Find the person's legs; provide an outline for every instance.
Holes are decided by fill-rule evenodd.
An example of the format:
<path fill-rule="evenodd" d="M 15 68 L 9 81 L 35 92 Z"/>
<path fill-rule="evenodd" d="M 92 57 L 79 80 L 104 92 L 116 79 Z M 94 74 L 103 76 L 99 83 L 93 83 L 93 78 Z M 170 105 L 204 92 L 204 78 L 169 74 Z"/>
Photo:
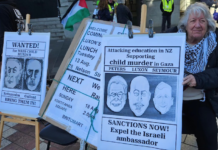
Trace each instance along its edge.
<path fill-rule="evenodd" d="M 166 18 L 166 16 L 162 16 L 162 27 L 161 32 L 164 32 L 165 30 Z"/>
<path fill-rule="evenodd" d="M 167 16 L 167 28 L 168 30 L 171 26 L 171 15 L 169 16 Z"/>
<path fill-rule="evenodd" d="M 209 102 L 201 102 L 197 100 L 192 100 L 194 101 L 184 101 L 183 104 L 183 114 L 184 112 L 186 116 L 190 124 L 189 124 L 193 131 L 197 139 L 198 149 L 201 150 L 217 150 L 217 132 L 216 117 L 211 106 Z"/>

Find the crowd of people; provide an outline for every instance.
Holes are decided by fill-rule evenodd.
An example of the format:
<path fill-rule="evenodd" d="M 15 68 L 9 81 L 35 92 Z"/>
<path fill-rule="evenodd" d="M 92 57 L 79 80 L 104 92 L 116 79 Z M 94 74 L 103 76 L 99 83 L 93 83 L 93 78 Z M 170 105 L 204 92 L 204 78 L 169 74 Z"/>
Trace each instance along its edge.
<path fill-rule="evenodd" d="M 186 10 L 183 16 L 178 23 L 178 26 L 171 28 L 171 15 L 174 9 L 174 0 L 161 0 L 160 9 L 162 12 L 162 32 L 165 32 L 165 26 L 167 22 L 167 33 L 177 32 L 180 33 L 186 33 L 185 57 L 184 76 L 184 80 L 182 84 L 184 85 L 183 100 L 183 113 L 190 124 L 186 125 L 193 129 L 192 130 L 197 139 L 197 142 L 199 150 L 217 150 L 217 129 L 216 118 L 218 115 L 218 53 L 217 38 L 218 31 L 216 28 L 216 24 L 210 13 L 209 8 L 212 4 L 216 4 L 216 2 L 201 0 L 206 3 L 198 2 L 190 5 Z M 116 13 L 118 23 L 126 24 L 128 20 L 132 21 L 133 17 L 129 9 L 125 4 L 125 0 L 117 0 L 117 2 L 110 0 L 98 0 L 97 3 L 98 13 L 96 14 L 98 19 L 106 21 L 113 21 L 114 15 Z M 17 29 L 16 25 L 18 20 L 22 20 L 22 16 L 19 16 L 19 12 L 15 7 L 14 3 L 6 0 L 0 0 L 0 53 L 2 53 L 4 32 L 7 31 L 16 31 Z"/>
<path fill-rule="evenodd" d="M 133 21 L 133 17 L 131 12 L 129 8 L 125 5 L 125 0 L 117 0 L 117 2 L 116 2 L 112 0 L 98 0 L 96 3 L 96 10 L 94 11 L 93 18 L 105 21 L 112 21 L 112 23 L 115 19 L 117 20 L 117 23 L 126 24 L 128 20 Z M 161 12 L 162 10 L 162 28 L 161 32 L 164 32 L 167 24 L 167 28 L 168 30 L 171 26 L 171 14 L 173 13 L 174 9 L 174 0 L 161 0 L 160 7 Z M 115 18 L 114 19 L 114 14 L 116 14 L 116 18 Z"/>

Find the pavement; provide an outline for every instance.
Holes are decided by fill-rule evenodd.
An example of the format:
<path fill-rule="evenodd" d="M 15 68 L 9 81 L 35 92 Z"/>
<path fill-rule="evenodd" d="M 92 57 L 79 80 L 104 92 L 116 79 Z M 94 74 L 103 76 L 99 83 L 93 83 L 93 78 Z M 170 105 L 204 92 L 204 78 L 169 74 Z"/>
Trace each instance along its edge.
<path fill-rule="evenodd" d="M 0 150 L 35 150 L 35 130 L 34 126 L 28 125 L 18 124 L 16 123 L 6 122 L 4 125 L 2 142 Z M 196 138 L 192 135 L 182 135 L 182 145 L 181 150 L 195 150 L 199 149 L 197 147 Z M 78 141 L 77 143 L 67 146 L 63 146 L 53 143 L 51 143 L 50 150 L 79 150 L 80 145 Z M 47 141 L 40 139 L 40 150 L 46 150 L 47 146 Z M 40 123 L 40 130 L 42 130 L 45 126 L 43 123 Z M 94 150 L 91 148 L 89 148 L 89 150 Z"/>
<path fill-rule="evenodd" d="M 3 136 L 0 150 L 35 150 L 35 130 L 34 126 L 28 125 L 19 124 L 15 123 L 6 122 L 4 125 L 3 134 Z M 77 141 L 77 143 L 67 146 L 63 146 L 53 143 L 51 143 L 50 150 L 79 150 L 79 144 Z M 46 150 L 47 146 L 47 141 L 40 139 L 40 150 Z M 40 124 L 40 130 L 44 128 L 44 124 Z"/>

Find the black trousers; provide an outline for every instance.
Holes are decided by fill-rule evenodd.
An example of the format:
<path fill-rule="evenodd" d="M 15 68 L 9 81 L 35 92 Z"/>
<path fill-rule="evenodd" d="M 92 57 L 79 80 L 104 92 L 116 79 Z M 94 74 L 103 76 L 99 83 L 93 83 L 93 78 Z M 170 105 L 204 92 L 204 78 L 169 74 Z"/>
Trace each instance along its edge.
<path fill-rule="evenodd" d="M 164 32 L 165 30 L 165 26 L 167 22 L 167 28 L 168 30 L 171 26 L 171 15 L 167 16 L 162 16 L 162 30 L 160 31 Z"/>
<path fill-rule="evenodd" d="M 204 102 L 202 102 L 198 100 L 194 100 L 192 101 L 183 101 L 183 113 L 188 121 L 188 125 L 187 123 L 185 126 L 188 126 L 193 132 L 196 138 L 199 150 L 217 150 L 217 130 L 216 117 L 211 105 L 207 100 Z M 183 123 L 183 128 L 184 128 L 184 124 Z"/>

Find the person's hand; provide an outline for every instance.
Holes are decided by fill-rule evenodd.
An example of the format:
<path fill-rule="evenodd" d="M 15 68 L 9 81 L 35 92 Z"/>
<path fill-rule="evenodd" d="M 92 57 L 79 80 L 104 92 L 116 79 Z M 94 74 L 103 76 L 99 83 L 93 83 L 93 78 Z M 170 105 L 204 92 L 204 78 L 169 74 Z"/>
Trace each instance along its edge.
<path fill-rule="evenodd" d="M 194 76 L 193 75 L 189 75 L 187 76 L 183 79 L 183 83 L 181 84 L 185 85 L 189 85 L 187 86 L 192 87 L 196 86 L 196 81 Z"/>

